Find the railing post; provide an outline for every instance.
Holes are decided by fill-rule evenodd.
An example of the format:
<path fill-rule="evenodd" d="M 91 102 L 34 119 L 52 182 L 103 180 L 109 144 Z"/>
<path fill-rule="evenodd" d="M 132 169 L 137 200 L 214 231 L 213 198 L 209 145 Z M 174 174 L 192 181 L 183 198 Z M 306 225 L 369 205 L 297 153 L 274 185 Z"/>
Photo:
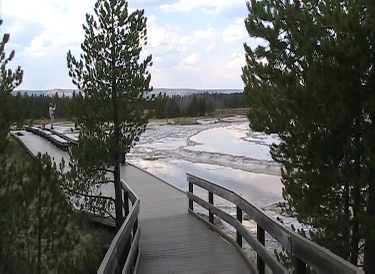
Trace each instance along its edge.
<path fill-rule="evenodd" d="M 193 193 L 193 183 L 191 182 L 189 182 L 189 191 L 192 195 Z M 189 208 L 192 212 L 193 210 L 193 200 L 189 199 Z"/>
<path fill-rule="evenodd" d="M 133 237 L 135 237 L 136 231 L 137 233 L 138 225 L 138 217 L 135 221 L 133 228 Z"/>
<path fill-rule="evenodd" d="M 258 223 L 257 226 L 257 238 L 259 242 L 263 245 L 265 245 L 265 231 Z M 258 254 L 257 255 L 257 269 L 260 274 L 264 274 L 265 272 L 265 264 L 264 262 Z"/>
<path fill-rule="evenodd" d="M 237 219 L 241 224 L 242 222 L 242 212 L 241 207 L 240 209 L 237 205 Z M 237 243 L 242 249 L 242 237 L 238 230 L 237 231 Z"/>
<path fill-rule="evenodd" d="M 214 215 L 210 210 L 209 212 L 209 222 L 212 224 L 214 224 Z M 209 203 L 213 205 L 213 193 L 211 192 L 207 193 L 209 194 Z"/>
<path fill-rule="evenodd" d="M 123 201 L 124 205 L 125 217 L 126 219 L 126 217 L 129 213 L 129 195 L 128 191 L 125 191 L 124 189 L 123 194 Z"/>
<path fill-rule="evenodd" d="M 296 266 L 295 273 L 301 274 L 305 274 L 307 273 L 306 268 L 306 263 L 302 261 L 302 260 L 297 257 L 296 258 Z"/>
<path fill-rule="evenodd" d="M 121 153 L 121 165 L 125 165 L 126 161 L 126 157 L 125 153 Z"/>

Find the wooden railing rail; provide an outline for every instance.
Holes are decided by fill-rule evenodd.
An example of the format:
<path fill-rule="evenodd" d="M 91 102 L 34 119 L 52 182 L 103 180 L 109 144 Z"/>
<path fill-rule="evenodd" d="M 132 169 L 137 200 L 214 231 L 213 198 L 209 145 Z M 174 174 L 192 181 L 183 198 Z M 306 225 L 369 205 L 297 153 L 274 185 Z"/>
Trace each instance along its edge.
<path fill-rule="evenodd" d="M 121 181 L 121 188 L 123 192 L 124 202 L 124 210 L 123 210 L 125 218 L 121 227 L 113 239 L 109 248 L 97 272 L 98 274 L 105 273 L 131 273 L 136 272 L 140 256 L 139 242 L 140 236 L 140 228 L 138 225 L 138 217 L 140 210 L 140 200 L 132 190 L 127 185 L 122 179 Z"/>
<path fill-rule="evenodd" d="M 242 238 L 245 239 L 257 254 L 257 268 L 260 273 L 265 273 L 265 264 L 275 273 L 286 273 L 288 272 L 265 247 L 265 231 L 275 239 L 289 252 L 298 259 L 295 269 L 299 273 L 306 273 L 307 269 L 306 264 L 321 273 L 364 273 L 362 270 L 322 247 L 296 233 L 278 221 L 264 213 L 264 211 L 247 201 L 235 192 L 211 182 L 191 174 L 187 173 L 187 180 L 189 184 L 189 190 L 187 193 L 189 200 L 189 211 L 193 212 L 193 201 L 209 211 L 209 222 L 213 224 L 214 218 L 214 214 L 233 226 L 237 231 L 237 243 L 242 249 Z M 237 219 L 218 208 L 214 206 L 214 194 L 219 196 L 236 205 L 237 209 Z M 242 225 L 242 217 L 244 211 L 249 217 L 257 223 L 257 237 L 252 236 L 249 231 Z M 193 194 L 194 185 L 198 186 L 208 191 L 208 202 Z"/>

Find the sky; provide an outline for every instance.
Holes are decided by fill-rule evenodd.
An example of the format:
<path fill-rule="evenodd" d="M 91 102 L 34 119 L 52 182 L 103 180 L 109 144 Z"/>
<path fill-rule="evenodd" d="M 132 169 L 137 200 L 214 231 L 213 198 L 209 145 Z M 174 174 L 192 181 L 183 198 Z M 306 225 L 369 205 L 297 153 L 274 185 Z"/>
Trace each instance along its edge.
<path fill-rule="evenodd" d="M 153 58 L 153 66 L 149 69 L 152 76 L 151 84 L 155 88 L 235 89 L 242 89 L 241 69 L 245 63 L 243 42 L 248 43 L 253 49 L 261 42 L 253 38 L 250 38 L 245 29 L 244 20 L 248 13 L 245 0 L 129 0 L 129 10 L 144 9 L 148 19 L 147 23 L 148 43 L 142 52 L 142 57 L 152 54 Z M 10 41 L 6 47 L 6 51 L 15 50 L 16 56 L 10 66 L 14 68 L 19 65 L 24 69 L 24 81 L 18 89 L 32 89 L 75 88 L 68 75 L 66 56 L 69 48 L 77 58 L 80 52 L 80 46 L 85 36 L 81 25 L 85 22 L 85 13 L 93 13 L 94 0 L 0 0 L 3 23 L 0 33 L 10 33 Z"/>

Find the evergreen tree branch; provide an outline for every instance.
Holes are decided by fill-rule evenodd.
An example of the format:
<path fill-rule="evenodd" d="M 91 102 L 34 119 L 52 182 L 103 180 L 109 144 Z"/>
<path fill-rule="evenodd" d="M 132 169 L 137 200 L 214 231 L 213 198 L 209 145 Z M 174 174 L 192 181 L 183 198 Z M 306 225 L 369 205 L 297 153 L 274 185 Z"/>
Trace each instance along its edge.
<path fill-rule="evenodd" d="M 94 184 L 104 185 L 109 183 L 113 183 L 116 181 L 112 180 L 106 180 L 104 181 L 94 182 Z"/>
<path fill-rule="evenodd" d="M 114 173 L 114 171 L 106 168 L 96 168 L 98 169 L 89 170 L 85 173 L 88 175 L 98 172 L 103 171 L 104 171 L 108 173 Z"/>
<path fill-rule="evenodd" d="M 98 199 L 110 200 L 112 202 L 116 202 L 114 201 L 116 200 L 111 197 L 106 196 L 94 195 L 87 194 L 72 190 L 72 189 L 65 187 L 65 191 L 66 190 L 71 193 L 76 195 L 89 198 Z"/>
<path fill-rule="evenodd" d="M 101 212 L 104 212 L 105 213 L 111 218 L 115 221 L 116 221 L 116 219 L 109 211 L 104 208 L 95 206 L 92 206 L 92 208 L 97 209 Z"/>

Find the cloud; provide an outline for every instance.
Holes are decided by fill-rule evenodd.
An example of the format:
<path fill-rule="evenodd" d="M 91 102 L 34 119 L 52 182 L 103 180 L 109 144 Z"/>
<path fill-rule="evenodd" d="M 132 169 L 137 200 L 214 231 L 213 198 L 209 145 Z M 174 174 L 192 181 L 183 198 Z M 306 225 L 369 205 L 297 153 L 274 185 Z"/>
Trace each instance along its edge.
<path fill-rule="evenodd" d="M 246 34 L 246 28 L 245 30 L 244 20 L 240 18 L 237 18 L 235 23 L 229 26 L 223 31 L 222 36 L 223 40 L 226 42 L 231 42 L 239 40 L 242 40 Z"/>
<path fill-rule="evenodd" d="M 186 12 L 190 11 L 198 6 L 196 2 L 198 1 L 190 0 L 181 0 L 181 1 L 174 3 L 170 4 L 166 4 L 160 5 L 160 9 L 163 11 L 168 12 L 174 12 L 181 11 Z"/>
<path fill-rule="evenodd" d="M 194 9 L 200 8 L 203 13 L 210 15 L 216 15 L 225 13 L 230 14 L 234 10 L 238 11 L 241 6 L 246 12 L 246 0 L 230 0 L 232 1 L 224 0 L 218 0 L 214 1 L 210 0 L 180 0 L 173 3 L 165 4 L 160 5 L 160 9 L 165 12 L 188 12 Z M 227 13 L 229 9 L 231 12 Z M 236 15 L 239 16 L 239 14 Z"/>
<path fill-rule="evenodd" d="M 172 72 L 184 72 L 199 71 L 201 70 L 201 66 L 200 64 L 201 60 L 197 52 L 194 52 L 188 56 L 180 61 L 177 66 L 176 66 L 172 68 Z"/>
<path fill-rule="evenodd" d="M 44 33 L 40 35 L 35 37 L 34 38 L 26 49 L 26 54 L 33 57 L 37 57 L 42 56 L 45 54 L 44 46 L 45 42 L 44 44 L 45 39 L 49 39 Z"/>
<path fill-rule="evenodd" d="M 226 1 L 219 5 L 209 8 L 204 8 L 200 11 L 204 14 L 212 16 L 219 15 L 225 16 L 231 18 L 239 17 L 243 17 L 247 16 L 248 12 L 248 11 L 246 7 L 246 1 L 237 0 L 233 0 L 231 1 Z"/>
<path fill-rule="evenodd" d="M 181 29 L 178 25 L 171 25 L 161 26 L 157 24 L 157 20 L 155 16 L 151 15 L 148 19 L 148 43 L 145 49 L 145 56 L 151 53 L 155 56 L 174 55 L 180 53 L 186 52 L 190 46 L 199 44 L 201 40 L 209 39 L 213 39 L 219 35 L 219 31 L 216 29 L 209 26 L 205 28 L 194 31 L 186 34 L 182 34 Z"/>
<path fill-rule="evenodd" d="M 186 51 L 188 45 L 193 43 L 192 39 L 189 37 L 180 33 L 180 29 L 178 25 L 170 26 L 158 26 L 156 23 L 156 17 L 152 14 L 148 19 L 148 33 L 148 43 L 144 50 L 151 53 L 156 56 L 160 56 L 182 52 Z"/>
<path fill-rule="evenodd" d="M 152 70 L 152 84 L 156 87 L 160 86 L 167 87 L 185 87 L 202 89 L 213 88 L 230 88 L 239 89 L 243 88 L 243 83 L 241 80 L 241 70 L 245 62 L 244 53 L 235 51 L 227 55 L 222 55 L 211 62 L 206 62 L 205 56 L 199 57 L 199 53 L 195 52 L 180 61 L 177 66 L 163 69 Z M 204 75 L 201 71 L 205 71 Z"/>
<path fill-rule="evenodd" d="M 47 52 L 58 50 L 72 44 L 79 44 L 83 39 L 82 23 L 84 22 L 86 12 L 91 10 L 93 2 L 89 0 L 76 1 L 70 0 L 66 0 L 62 2 L 57 0 L 39 0 L 27 1 L 16 0 L 12 1 L 4 1 L 2 10 L 5 16 L 11 22 L 13 21 L 18 23 L 10 27 L 11 35 L 15 35 L 18 42 L 26 45 L 25 54 L 29 56 L 38 57 L 45 56 Z M 22 35 L 25 29 L 30 30 L 34 37 L 29 37 Z"/>
<path fill-rule="evenodd" d="M 197 31 L 194 33 L 194 37 L 198 39 L 210 39 L 215 38 L 218 34 L 218 30 L 214 28 L 210 27 L 206 28 L 208 29 L 201 29 Z"/>
<path fill-rule="evenodd" d="M 245 64 L 245 54 L 243 53 L 235 52 L 231 54 L 232 60 L 226 63 L 226 67 L 228 70 L 235 71 L 241 71 L 241 69 Z"/>
<path fill-rule="evenodd" d="M 216 49 L 216 43 L 214 40 L 212 44 L 211 44 L 207 47 L 206 47 L 205 51 L 209 53 L 214 52 Z"/>
<path fill-rule="evenodd" d="M 184 59 L 183 58 L 183 63 L 186 65 L 192 66 L 197 65 L 200 61 L 200 57 L 199 57 L 197 52 L 195 52 L 193 53 Z"/>
<path fill-rule="evenodd" d="M 244 32 L 243 19 L 233 20 L 243 15 L 237 15 L 242 10 L 246 11 L 245 0 L 218 0 L 214 2 L 206 0 L 138 0 L 129 2 L 131 8 L 146 8 L 146 13 L 148 17 L 147 25 L 148 43 L 143 49 L 141 59 L 152 53 L 154 65 L 149 69 L 152 75 L 152 84 L 156 87 L 226 88 L 237 88 L 242 86 L 240 75 L 243 62 L 242 43 L 222 43 L 244 39 L 244 33 L 238 30 L 242 27 Z M 3 16 L 4 20 L 3 31 L 11 32 L 11 40 L 6 49 L 16 49 L 16 57 L 12 63 L 16 65 L 20 64 L 25 71 L 24 82 L 21 87 L 25 89 L 74 88 L 68 75 L 68 70 L 66 64 L 66 53 L 70 49 L 77 58 L 81 52 L 80 44 L 85 39 L 81 24 L 85 22 L 85 13 L 93 13 L 94 0 L 35 0 L 31 1 L 19 0 L 3 1 Z M 168 12 L 188 10 L 199 10 L 194 15 L 195 24 L 184 23 L 177 15 Z M 234 16 L 231 27 L 226 19 L 222 20 L 225 15 Z M 193 29 L 193 25 L 198 25 L 200 29 Z M 208 20 L 206 14 L 212 15 Z M 253 46 L 251 38 L 248 42 Z"/>
<path fill-rule="evenodd" d="M 167 4 L 171 4 L 175 2 L 177 2 L 177 0 L 138 0 L 134 1 L 130 1 L 130 3 L 138 8 L 153 7 L 158 7 L 161 5 Z"/>

